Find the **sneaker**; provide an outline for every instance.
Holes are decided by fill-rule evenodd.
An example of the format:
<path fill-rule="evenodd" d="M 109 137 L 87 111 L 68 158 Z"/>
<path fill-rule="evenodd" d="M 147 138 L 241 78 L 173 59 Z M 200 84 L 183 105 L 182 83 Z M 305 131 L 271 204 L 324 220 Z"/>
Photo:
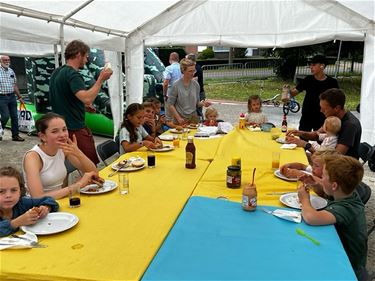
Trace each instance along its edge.
<path fill-rule="evenodd" d="M 12 136 L 12 141 L 24 141 L 26 140 L 18 135 L 13 137 Z"/>

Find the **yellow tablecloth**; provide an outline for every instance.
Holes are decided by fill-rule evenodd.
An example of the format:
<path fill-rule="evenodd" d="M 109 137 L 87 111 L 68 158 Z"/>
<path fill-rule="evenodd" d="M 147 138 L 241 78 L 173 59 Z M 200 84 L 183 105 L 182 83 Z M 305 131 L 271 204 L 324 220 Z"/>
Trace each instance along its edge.
<path fill-rule="evenodd" d="M 215 157 L 218 148 L 225 135 L 223 135 L 213 138 L 194 138 L 194 143 L 196 147 L 196 159 L 212 161 Z M 185 147 L 188 141 L 184 140 L 180 140 L 180 147 L 182 149 L 174 151 L 173 155 L 180 158 L 185 159 Z M 191 128 L 188 135 L 193 137 L 197 130 Z M 181 134 L 174 134 L 167 130 L 163 135 L 167 135 L 171 134 L 179 136 L 181 138 Z M 172 141 L 163 141 L 163 144 L 172 144 Z"/>
<path fill-rule="evenodd" d="M 246 183 L 251 182 L 253 168 L 256 168 L 255 182 L 257 186 L 258 198 L 258 204 L 263 205 L 267 205 L 282 206 L 279 200 L 280 195 L 269 193 L 276 192 L 292 192 L 296 190 L 296 182 L 288 182 L 275 177 L 271 166 L 272 156 L 272 152 L 280 152 L 280 165 L 291 162 L 299 162 L 307 164 L 307 159 L 304 151 L 301 147 L 291 150 L 280 149 L 281 145 L 271 138 L 271 132 L 251 132 L 246 129 L 241 131 L 237 128 L 223 139 L 219 146 L 216 156 L 195 189 L 193 195 L 211 197 L 215 198 L 221 196 L 228 198 L 230 200 L 240 202 L 242 194 L 242 188 L 232 189 L 226 187 L 226 176 L 227 166 L 231 164 L 232 157 L 241 156 L 242 183 L 241 188 Z M 276 132 L 280 129 L 272 129 Z"/>
<path fill-rule="evenodd" d="M 140 278 L 156 253 L 191 194 L 212 197 L 225 196 L 231 200 L 241 201 L 241 189 L 230 189 L 226 187 L 226 170 L 233 156 L 240 156 L 242 160 L 242 182 L 250 181 L 252 169 L 257 167 L 256 180 L 259 204 L 270 205 L 279 205 L 277 195 L 266 195 L 267 192 L 278 191 L 294 191 L 297 183 L 285 182 L 273 176 L 271 165 L 271 151 L 282 151 L 281 152 L 281 163 L 296 161 L 307 163 L 304 151 L 300 149 L 285 151 L 280 150 L 280 145 L 271 139 L 271 133 L 255 132 L 236 129 L 225 136 L 217 139 L 194 139 L 197 150 L 197 168 L 190 170 L 185 168 L 185 151 L 186 141 L 181 141 L 180 147 L 172 151 L 156 153 L 156 169 L 145 169 L 130 173 L 130 194 L 121 196 L 117 190 L 99 195 L 81 195 L 82 207 L 69 209 L 67 198 L 59 200 L 61 211 L 77 214 L 80 220 L 75 227 L 62 233 L 46 236 L 39 236 L 40 242 L 48 245 L 49 248 L 20 250 L 8 250 L 0 252 L 1 266 L 0 280 L 136 280 Z M 122 155 L 118 161 L 136 155 L 146 159 L 147 151 L 142 150 Z M 112 169 L 108 167 L 101 171 L 101 176 L 107 178 Z M 117 175 L 109 179 L 117 182 Z"/>
<path fill-rule="evenodd" d="M 15 279 L 20 280 L 136 280 L 140 278 L 159 248 L 191 194 L 197 183 L 209 165 L 208 161 L 197 160 L 197 169 L 186 169 L 184 159 L 178 159 L 167 153 L 157 153 L 156 168 L 152 169 L 146 168 L 142 170 L 130 173 L 130 195 L 119 195 L 117 190 L 99 195 L 81 195 L 81 207 L 73 209 L 69 208 L 67 198 L 59 200 L 60 210 L 76 214 L 80 220 L 74 228 L 59 234 L 39 237 L 41 243 L 47 244 L 49 248 L 20 250 L 8 250 L 0 252 L 1 258 L 1 280 Z M 100 173 L 105 178 L 112 170 L 109 166 Z M 120 160 L 131 155 L 142 155 L 143 151 L 121 156 Z M 117 181 L 117 175 L 108 179 Z"/>

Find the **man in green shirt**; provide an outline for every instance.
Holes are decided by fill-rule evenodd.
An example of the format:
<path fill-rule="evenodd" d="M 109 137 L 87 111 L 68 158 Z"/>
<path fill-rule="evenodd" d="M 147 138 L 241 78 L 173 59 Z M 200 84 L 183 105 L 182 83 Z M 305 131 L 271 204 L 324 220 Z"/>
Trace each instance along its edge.
<path fill-rule="evenodd" d="M 91 105 L 100 91 L 102 83 L 112 76 L 112 71 L 109 67 L 102 70 L 95 84 L 91 88 L 86 89 L 83 78 L 79 73 L 78 70 L 84 67 L 87 62 L 87 58 L 90 49 L 85 43 L 79 40 L 74 40 L 68 44 L 65 50 L 65 56 L 66 64 L 56 69 L 53 73 L 50 80 L 50 103 L 52 107 L 52 111 L 64 116 L 68 128 L 70 139 L 74 133 L 76 137 L 78 146 L 88 158 L 92 160 L 94 164 L 98 164 L 99 160 L 96 151 L 93 136 L 90 130 L 85 123 L 85 105 Z"/>

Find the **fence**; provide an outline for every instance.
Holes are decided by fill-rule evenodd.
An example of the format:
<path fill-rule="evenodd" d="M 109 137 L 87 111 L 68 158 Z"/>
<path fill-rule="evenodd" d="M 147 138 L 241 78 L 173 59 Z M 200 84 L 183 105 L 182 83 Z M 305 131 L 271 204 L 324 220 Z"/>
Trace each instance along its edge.
<path fill-rule="evenodd" d="M 259 60 L 242 63 L 225 64 L 205 65 L 202 67 L 204 79 L 227 81 L 233 81 L 253 79 L 262 79 L 276 76 L 275 67 L 277 60 L 271 59 L 266 60 Z M 325 72 L 327 74 L 334 77 L 345 76 L 350 76 L 361 75 L 362 71 L 362 63 L 358 62 L 354 62 L 347 60 L 341 60 L 340 62 L 333 65 L 327 65 Z M 298 66 L 296 69 L 295 78 L 301 78 L 307 75 L 311 74 L 309 66 Z"/>
<path fill-rule="evenodd" d="M 249 79 L 264 78 L 274 76 L 276 75 L 274 71 L 275 61 L 277 60 L 259 60 L 255 61 L 247 62 L 245 64 L 241 63 L 226 64 L 206 65 L 205 64 L 202 68 L 205 81 L 207 79 L 234 80 L 232 81 L 238 80 Z"/>

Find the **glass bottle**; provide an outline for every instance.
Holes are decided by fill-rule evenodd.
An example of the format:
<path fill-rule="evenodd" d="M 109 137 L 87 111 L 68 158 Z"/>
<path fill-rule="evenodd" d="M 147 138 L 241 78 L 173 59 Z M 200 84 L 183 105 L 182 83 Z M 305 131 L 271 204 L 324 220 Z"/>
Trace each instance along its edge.
<path fill-rule="evenodd" d="M 257 193 L 256 186 L 253 182 L 253 184 L 246 184 L 243 189 L 242 196 L 242 206 L 245 211 L 255 211 L 255 210 L 257 206 Z"/>
<path fill-rule="evenodd" d="M 193 169 L 196 168 L 195 158 L 196 154 L 196 149 L 193 140 L 193 136 L 189 136 L 188 138 L 188 142 L 185 149 L 186 153 L 186 162 L 185 167 L 189 169 Z"/>
<path fill-rule="evenodd" d="M 286 116 L 284 113 L 283 117 L 281 129 L 281 131 L 285 133 L 286 131 L 287 133 L 287 123 Z"/>
<path fill-rule="evenodd" d="M 239 119 L 239 129 L 244 129 L 246 125 L 245 113 L 244 115 L 244 113 L 241 113 Z"/>

